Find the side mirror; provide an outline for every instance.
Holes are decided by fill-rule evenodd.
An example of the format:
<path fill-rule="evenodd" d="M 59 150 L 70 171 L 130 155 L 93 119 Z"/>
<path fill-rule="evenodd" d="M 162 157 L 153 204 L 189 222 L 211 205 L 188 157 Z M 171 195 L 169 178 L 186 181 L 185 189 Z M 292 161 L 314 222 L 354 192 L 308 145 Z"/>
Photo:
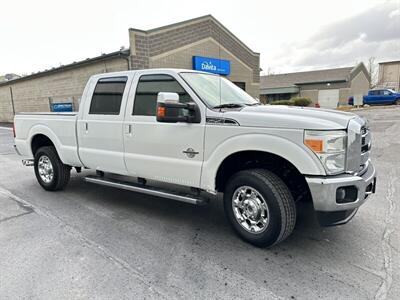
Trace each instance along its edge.
<path fill-rule="evenodd" d="M 179 122 L 196 123 L 200 123 L 201 119 L 200 111 L 198 107 L 194 102 L 184 103 L 179 103 L 179 95 L 176 93 L 159 92 L 157 98 L 157 105 L 156 116 L 158 122 L 167 122 L 172 123 Z"/>

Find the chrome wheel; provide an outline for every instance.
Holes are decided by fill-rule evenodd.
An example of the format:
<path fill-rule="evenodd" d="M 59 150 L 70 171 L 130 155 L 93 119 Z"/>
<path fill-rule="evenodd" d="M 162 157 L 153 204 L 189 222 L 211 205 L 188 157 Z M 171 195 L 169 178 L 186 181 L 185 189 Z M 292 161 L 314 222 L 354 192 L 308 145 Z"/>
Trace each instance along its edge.
<path fill-rule="evenodd" d="M 51 183 L 54 177 L 54 173 L 53 166 L 50 160 L 47 156 L 44 155 L 40 157 L 38 163 L 38 169 L 39 175 L 43 182 L 49 184 L 47 183 Z"/>
<path fill-rule="evenodd" d="M 233 194 L 232 201 L 232 207 L 235 217 L 238 222 L 246 231 L 257 234 L 265 231 L 268 226 L 269 222 L 269 211 L 268 206 L 262 195 L 255 189 L 249 186 L 242 186 L 235 190 Z"/>

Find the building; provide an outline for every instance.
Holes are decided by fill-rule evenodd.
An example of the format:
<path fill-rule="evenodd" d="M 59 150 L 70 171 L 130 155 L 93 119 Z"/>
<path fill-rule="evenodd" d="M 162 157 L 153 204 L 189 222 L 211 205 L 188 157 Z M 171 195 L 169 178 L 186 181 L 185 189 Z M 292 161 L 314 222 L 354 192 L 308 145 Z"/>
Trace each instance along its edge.
<path fill-rule="evenodd" d="M 400 92 L 400 60 L 396 60 L 398 61 L 393 61 L 383 62 L 379 63 L 378 78 L 378 80 L 377 87 L 382 88 L 390 88 L 396 91 Z"/>
<path fill-rule="evenodd" d="M 5 82 L 0 83 L 0 122 L 12 121 L 14 114 L 20 112 L 49 111 L 52 104 L 57 103 L 73 103 L 73 107 L 77 110 L 82 92 L 89 77 L 94 74 L 108 72 L 149 68 L 180 68 L 202 70 L 220 74 L 226 77 L 255 97 L 259 97 L 260 74 L 260 55 L 249 48 L 217 20 L 211 14 L 201 17 L 150 30 L 129 29 L 130 49 L 118 51 L 66 65 Z"/>
<path fill-rule="evenodd" d="M 260 97 L 261 101 L 266 103 L 277 100 L 286 100 L 297 96 L 310 98 L 314 104 L 318 103 L 322 107 L 336 108 L 339 105 L 347 105 L 349 96 L 359 97 L 367 94 L 370 84 L 370 78 L 364 63 L 360 63 L 353 67 L 330 69 L 272 75 L 261 76 L 260 83 Z"/>

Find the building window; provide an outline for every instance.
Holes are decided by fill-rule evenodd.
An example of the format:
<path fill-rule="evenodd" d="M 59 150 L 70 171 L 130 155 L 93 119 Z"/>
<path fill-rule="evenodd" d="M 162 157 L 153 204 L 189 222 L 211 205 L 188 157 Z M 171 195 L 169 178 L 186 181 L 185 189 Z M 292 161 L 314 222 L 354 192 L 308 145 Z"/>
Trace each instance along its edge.
<path fill-rule="evenodd" d="M 245 91 L 246 89 L 246 83 L 244 82 L 233 82 L 234 84 L 240 88 Z"/>
<path fill-rule="evenodd" d="M 268 101 L 271 102 L 281 100 L 290 100 L 292 98 L 293 94 L 289 93 L 284 93 L 280 94 L 272 94 L 268 95 Z"/>
<path fill-rule="evenodd" d="M 121 103 L 124 91 L 126 85 L 127 77 L 114 77 L 112 78 L 103 78 L 98 81 L 93 94 L 90 107 L 89 114 L 114 115 L 119 115 L 120 111 Z"/>
<path fill-rule="evenodd" d="M 177 93 L 179 96 L 180 102 L 184 103 L 193 101 L 188 94 L 178 82 L 172 76 L 166 75 L 144 75 L 140 77 L 137 87 L 134 103 L 133 115 L 152 116 L 156 116 L 157 97 L 159 92 L 166 92 Z"/>

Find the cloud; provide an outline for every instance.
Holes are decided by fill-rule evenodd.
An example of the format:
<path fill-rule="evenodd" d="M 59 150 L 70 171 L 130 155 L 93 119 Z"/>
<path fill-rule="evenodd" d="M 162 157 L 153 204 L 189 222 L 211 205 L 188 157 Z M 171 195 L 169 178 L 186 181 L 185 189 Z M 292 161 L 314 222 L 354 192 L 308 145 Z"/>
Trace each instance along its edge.
<path fill-rule="evenodd" d="M 378 61 L 385 59 L 400 59 L 400 9 L 399 4 L 388 2 L 372 8 L 350 18 L 330 24 L 322 28 L 308 40 L 288 45 L 285 52 L 274 58 L 273 69 L 279 69 L 279 64 L 282 66 L 288 66 L 292 70 L 314 69 L 315 68 L 349 66 L 354 65 L 356 62 L 365 61 L 372 56 L 376 57 Z"/>

